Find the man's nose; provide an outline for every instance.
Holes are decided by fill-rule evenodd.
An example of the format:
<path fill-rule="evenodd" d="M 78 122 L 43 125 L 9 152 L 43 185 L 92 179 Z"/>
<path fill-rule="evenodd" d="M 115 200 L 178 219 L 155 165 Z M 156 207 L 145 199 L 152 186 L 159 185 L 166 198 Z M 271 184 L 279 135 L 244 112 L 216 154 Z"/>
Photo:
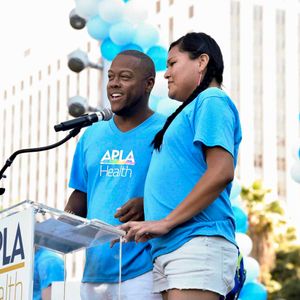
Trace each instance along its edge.
<path fill-rule="evenodd" d="M 110 87 L 119 87 L 121 85 L 120 81 L 118 77 L 115 77 L 109 81 L 108 84 Z"/>

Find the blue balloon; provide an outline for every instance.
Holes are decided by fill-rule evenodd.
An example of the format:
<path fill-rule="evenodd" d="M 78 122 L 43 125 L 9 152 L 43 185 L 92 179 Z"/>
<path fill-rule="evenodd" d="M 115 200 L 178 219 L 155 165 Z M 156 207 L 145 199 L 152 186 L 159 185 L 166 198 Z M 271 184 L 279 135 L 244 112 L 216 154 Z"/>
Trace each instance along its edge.
<path fill-rule="evenodd" d="M 246 213 L 240 208 L 240 207 L 234 206 L 232 208 L 235 220 L 236 226 L 236 232 L 246 233 L 248 229 L 248 217 Z"/>
<path fill-rule="evenodd" d="M 103 57 L 109 61 L 111 61 L 122 51 L 122 47 L 113 43 L 109 38 L 106 38 L 106 39 L 102 41 L 100 48 L 101 52 Z"/>
<path fill-rule="evenodd" d="M 156 71 L 162 71 L 166 69 L 166 66 L 168 54 L 167 50 L 164 47 L 160 46 L 154 46 L 150 48 L 149 48 L 147 52 L 146 53 L 153 61 L 154 62 Z"/>
<path fill-rule="evenodd" d="M 87 30 L 90 36 L 95 39 L 97 40 L 101 40 L 106 38 L 109 34 L 110 24 L 104 21 L 97 15 L 95 15 L 88 20 L 87 25 Z"/>
<path fill-rule="evenodd" d="M 131 43 L 126 45 L 125 44 L 122 48 L 122 51 L 131 50 L 136 50 L 142 52 L 143 52 L 143 49 L 139 46 L 135 44 Z"/>
<path fill-rule="evenodd" d="M 249 282 L 244 285 L 239 296 L 239 300 L 254 300 L 252 299 L 259 300 L 266 300 L 267 298 L 267 291 L 264 285 L 261 284 L 257 282 Z"/>
<path fill-rule="evenodd" d="M 115 24 L 111 26 L 109 33 L 109 35 L 111 39 L 115 44 L 120 45 L 125 45 L 131 43 L 134 37 L 135 32 L 135 28 L 134 25 L 129 22 L 123 21 L 120 22 Z"/>

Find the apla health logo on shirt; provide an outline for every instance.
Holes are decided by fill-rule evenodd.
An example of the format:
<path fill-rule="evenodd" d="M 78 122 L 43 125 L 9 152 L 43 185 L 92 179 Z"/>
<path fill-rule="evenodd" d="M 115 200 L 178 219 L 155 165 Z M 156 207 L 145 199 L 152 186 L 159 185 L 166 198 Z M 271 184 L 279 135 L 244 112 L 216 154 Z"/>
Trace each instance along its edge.
<path fill-rule="evenodd" d="M 129 151 L 129 153 L 128 154 L 124 153 L 124 150 L 107 150 L 103 156 L 100 162 L 100 176 L 115 177 L 128 177 L 126 176 L 132 177 L 132 170 L 130 166 L 131 166 L 135 165 L 135 161 L 134 157 L 133 150 Z"/>

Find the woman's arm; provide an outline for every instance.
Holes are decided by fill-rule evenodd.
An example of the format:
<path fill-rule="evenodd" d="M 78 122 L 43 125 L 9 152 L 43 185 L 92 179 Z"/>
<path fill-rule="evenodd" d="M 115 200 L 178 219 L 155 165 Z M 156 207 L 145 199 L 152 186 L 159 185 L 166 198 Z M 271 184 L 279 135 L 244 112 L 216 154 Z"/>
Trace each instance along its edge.
<path fill-rule="evenodd" d="M 143 241 L 165 234 L 177 226 L 189 220 L 210 205 L 219 195 L 225 188 L 227 184 L 233 180 L 234 174 L 234 165 L 232 155 L 224 149 L 220 147 L 206 147 L 205 150 L 207 170 L 189 194 L 167 217 L 160 221 L 138 222 L 128 222 L 120 227 L 127 232 L 126 239 L 129 240 Z"/>

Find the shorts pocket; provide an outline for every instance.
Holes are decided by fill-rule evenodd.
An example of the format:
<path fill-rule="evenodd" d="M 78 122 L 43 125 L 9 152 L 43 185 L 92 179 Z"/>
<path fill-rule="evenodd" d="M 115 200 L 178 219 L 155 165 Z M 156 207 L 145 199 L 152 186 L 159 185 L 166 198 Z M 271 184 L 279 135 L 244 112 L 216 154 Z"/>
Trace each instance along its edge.
<path fill-rule="evenodd" d="M 236 248 L 235 249 L 231 249 L 225 248 L 222 247 L 222 274 L 222 278 L 229 292 L 234 286 L 234 279 L 237 266 L 238 254 L 238 252 Z"/>

